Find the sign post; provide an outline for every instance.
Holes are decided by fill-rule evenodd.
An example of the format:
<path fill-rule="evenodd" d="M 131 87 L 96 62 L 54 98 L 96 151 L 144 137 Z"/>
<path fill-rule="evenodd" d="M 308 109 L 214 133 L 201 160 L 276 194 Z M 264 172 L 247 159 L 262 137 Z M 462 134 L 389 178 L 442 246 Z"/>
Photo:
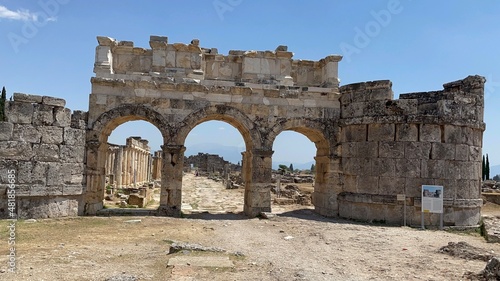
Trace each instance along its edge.
<path fill-rule="evenodd" d="M 443 229 L 443 186 L 427 185 L 422 185 L 421 210 L 422 210 L 421 217 L 421 223 L 422 229 L 425 229 L 424 222 L 424 213 L 440 213 L 440 229 Z"/>

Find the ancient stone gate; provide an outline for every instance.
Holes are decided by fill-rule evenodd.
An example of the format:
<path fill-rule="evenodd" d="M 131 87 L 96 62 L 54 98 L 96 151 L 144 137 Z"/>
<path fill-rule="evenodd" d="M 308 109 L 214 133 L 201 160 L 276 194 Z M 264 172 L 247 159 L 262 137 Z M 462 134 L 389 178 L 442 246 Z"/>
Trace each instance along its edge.
<path fill-rule="evenodd" d="M 135 48 L 132 42 L 120 41 L 105 37 L 99 37 L 94 70 L 96 77 L 92 78 L 92 92 L 90 96 L 87 139 L 87 191 L 84 197 L 84 214 L 94 214 L 102 208 L 104 180 L 104 153 L 107 149 L 107 139 L 112 130 L 121 124 L 131 120 L 145 120 L 156 126 L 163 136 L 163 157 L 161 199 L 158 213 L 168 215 L 180 215 L 184 143 L 189 132 L 200 123 L 211 120 L 225 121 L 239 130 L 245 142 L 246 150 L 243 154 L 243 176 L 245 180 L 244 211 L 250 217 L 271 209 L 270 197 L 273 141 L 278 134 L 285 130 L 294 130 L 307 136 L 317 146 L 316 167 L 315 206 L 319 213 L 326 215 L 337 215 L 337 194 L 341 193 L 339 146 L 339 125 L 340 109 L 337 72 L 340 56 L 329 56 L 319 61 L 294 61 L 285 46 L 280 46 L 274 51 L 230 51 L 228 56 L 218 54 L 216 49 L 201 48 L 195 39 L 189 44 L 169 44 L 166 37 L 150 36 L 151 49 Z"/>
<path fill-rule="evenodd" d="M 421 185 L 444 185 L 444 225 L 475 225 L 479 222 L 482 203 L 480 192 L 484 97 L 484 77 L 476 76 L 445 84 L 443 91 L 403 94 L 395 101 L 391 81 L 378 81 L 339 86 L 338 71 L 339 55 L 328 56 L 319 61 L 293 60 L 286 46 L 280 46 L 274 51 L 230 51 L 228 55 L 219 55 L 216 49 L 201 48 L 197 39 L 188 44 L 169 44 L 166 37 L 150 36 L 150 49 L 134 47 L 132 43 L 99 36 L 88 112 L 70 111 L 62 99 L 15 93 L 12 101 L 6 101 L 5 109 L 7 121 L 0 122 L 0 217 L 9 217 L 12 203 L 7 192 L 15 189 L 17 214 L 21 217 L 47 217 L 93 215 L 102 209 L 105 184 L 107 140 L 111 132 L 119 125 L 132 120 L 145 120 L 158 128 L 162 135 L 161 200 L 158 215 L 180 215 L 184 143 L 189 132 L 200 123 L 211 120 L 225 121 L 235 127 L 244 138 L 246 150 L 243 154 L 242 174 L 245 181 L 244 210 L 249 217 L 271 209 L 270 193 L 273 143 L 277 135 L 286 130 L 292 130 L 307 136 L 316 146 L 316 177 L 313 198 L 315 209 L 319 214 L 368 221 L 373 220 L 397 224 L 403 221 L 403 201 L 397 201 L 397 194 L 405 194 L 409 224 L 420 224 L 421 198 Z M 425 214 L 426 224 L 437 223 L 439 215 Z M 138 155 L 123 155 L 132 159 Z"/>

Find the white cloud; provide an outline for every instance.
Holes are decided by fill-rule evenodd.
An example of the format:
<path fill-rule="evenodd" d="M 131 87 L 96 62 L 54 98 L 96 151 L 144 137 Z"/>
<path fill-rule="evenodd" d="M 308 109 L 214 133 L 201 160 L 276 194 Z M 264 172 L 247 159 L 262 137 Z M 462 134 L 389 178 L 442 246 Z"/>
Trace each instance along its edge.
<path fill-rule="evenodd" d="M 16 11 L 9 10 L 8 8 L 4 6 L 0 6 L 0 19 L 20 20 L 23 21 L 38 21 L 39 19 L 39 13 L 34 13 L 24 9 L 19 9 Z M 41 20 L 45 22 L 51 22 L 56 21 L 56 17 L 48 17 L 46 14 L 42 13 L 43 15 Z"/>
<path fill-rule="evenodd" d="M 20 10 L 14 11 L 10 10 L 4 6 L 0 6 L 0 18 L 10 19 L 12 20 L 33 21 L 37 20 L 37 15 L 28 11 L 29 10 Z"/>

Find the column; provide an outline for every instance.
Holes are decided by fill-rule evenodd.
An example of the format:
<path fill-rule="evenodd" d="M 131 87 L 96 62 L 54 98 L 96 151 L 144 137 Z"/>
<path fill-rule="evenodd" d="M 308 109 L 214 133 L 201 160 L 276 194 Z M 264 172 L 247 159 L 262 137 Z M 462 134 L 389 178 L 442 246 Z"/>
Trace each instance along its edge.
<path fill-rule="evenodd" d="M 115 187 L 117 188 L 121 187 L 122 183 L 122 174 L 123 148 L 120 146 L 116 151 L 115 163 L 114 168 L 115 181 L 116 181 Z"/>
<path fill-rule="evenodd" d="M 338 199 L 337 201 L 338 194 L 342 192 L 343 179 L 339 169 L 340 163 L 340 157 L 330 156 L 325 155 L 321 156 L 315 156 L 316 164 L 316 170 L 314 190 L 312 197 L 316 212 L 324 216 L 334 217 L 338 216 Z"/>
<path fill-rule="evenodd" d="M 161 185 L 160 204 L 158 211 L 158 215 L 175 216 L 180 216 L 181 212 L 181 204 L 182 200 L 181 195 L 184 155 L 185 147 L 182 145 L 163 145 L 162 148 L 163 152 Z"/>
<path fill-rule="evenodd" d="M 251 178 L 247 178 L 245 185 L 245 198 L 244 211 L 247 216 L 254 217 L 258 216 L 262 212 L 271 212 L 271 195 L 270 191 L 272 186 L 271 178 L 272 180 L 272 156 L 273 150 L 255 149 L 247 152 L 246 151 L 245 158 L 250 158 L 246 160 L 251 162 L 251 166 L 247 165 L 247 171 Z"/>
<path fill-rule="evenodd" d="M 105 181 L 105 167 L 107 144 L 102 144 L 97 140 L 92 140 L 86 142 L 87 152 L 87 161 L 86 174 L 87 190 L 84 194 L 84 204 L 83 213 L 86 215 L 95 215 L 97 211 L 103 208 L 104 191 Z"/>

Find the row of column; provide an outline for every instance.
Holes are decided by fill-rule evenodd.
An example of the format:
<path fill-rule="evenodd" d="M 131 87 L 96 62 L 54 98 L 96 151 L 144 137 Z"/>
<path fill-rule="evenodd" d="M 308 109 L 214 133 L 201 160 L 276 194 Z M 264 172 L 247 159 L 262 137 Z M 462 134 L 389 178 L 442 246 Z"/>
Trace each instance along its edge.
<path fill-rule="evenodd" d="M 152 164 L 152 158 L 149 151 L 134 147 L 122 146 L 110 146 L 107 151 L 105 167 L 105 173 L 110 179 L 110 184 L 113 184 L 117 187 L 138 186 L 149 182 L 151 178 Z"/>

